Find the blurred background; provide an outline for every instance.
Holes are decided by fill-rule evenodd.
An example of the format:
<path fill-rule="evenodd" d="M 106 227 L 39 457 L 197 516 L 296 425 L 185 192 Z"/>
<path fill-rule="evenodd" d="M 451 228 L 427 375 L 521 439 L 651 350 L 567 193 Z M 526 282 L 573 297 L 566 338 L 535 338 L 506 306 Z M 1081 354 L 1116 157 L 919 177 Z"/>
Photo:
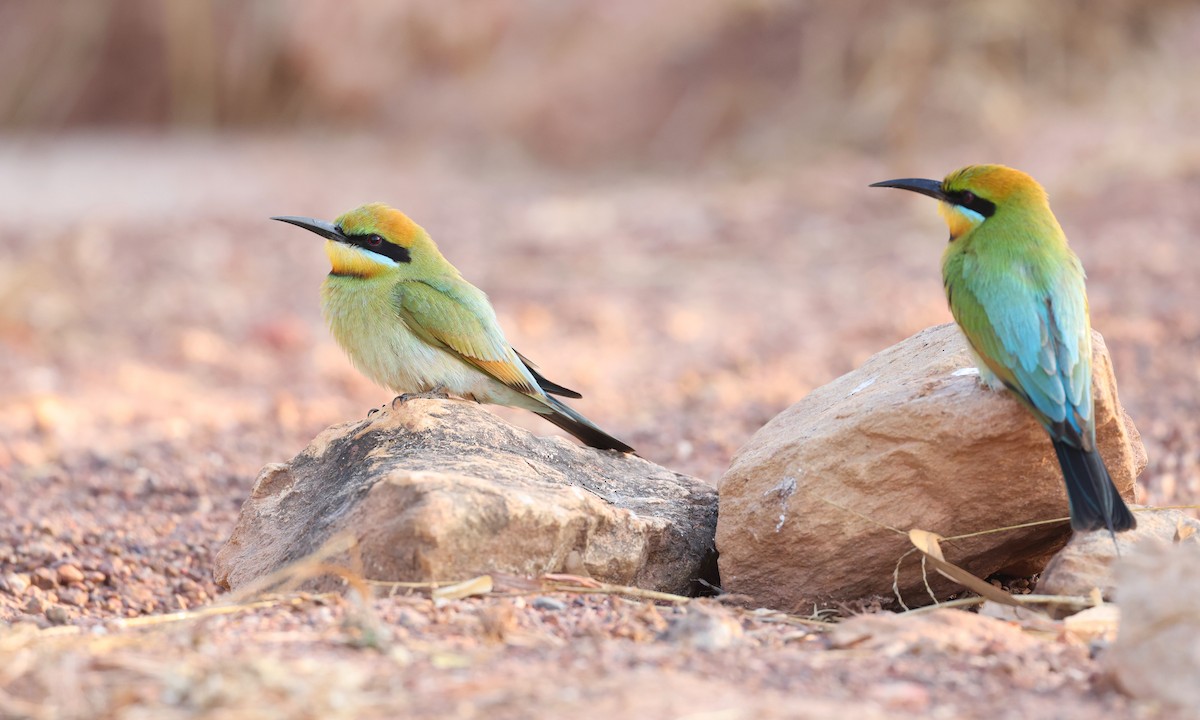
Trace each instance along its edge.
<path fill-rule="evenodd" d="M 13 132 L 134 131 L 147 132 L 364 134 L 411 147 L 438 145 L 438 154 L 472 162 L 526 163 L 573 169 L 705 168 L 716 162 L 791 164 L 831 146 L 887 156 L 919 156 L 926 146 L 986 141 L 988 148 L 1023 144 L 1048 121 L 1070 114 L 1128 132 L 1195 115 L 1196 3 L 1183 0 L 1095 0 L 978 2 L 922 1 L 900 4 L 863 0 L 830 3 L 778 0 L 442 1 L 204 0 L 64 0 L 55 4 L 6 0 L 0 4 L 0 125 Z"/>
<path fill-rule="evenodd" d="M 355 418 L 392 397 L 356 375 L 329 338 L 319 315 L 317 288 L 328 266 L 315 238 L 265 218 L 280 213 L 331 218 L 363 202 L 381 200 L 402 208 L 430 231 L 448 257 L 492 298 L 510 339 L 552 379 L 584 392 L 580 410 L 655 461 L 715 482 L 738 447 L 770 417 L 872 354 L 929 325 L 949 321 L 937 269 L 946 234 L 931 202 L 865 187 L 896 176 L 938 177 L 966 163 L 1003 161 L 1040 179 L 1088 272 L 1094 324 L 1109 339 L 1123 398 L 1150 450 L 1142 498 L 1155 503 L 1196 502 L 1200 381 L 1196 230 L 1200 222 L 1200 2 L 1180 0 L 944 1 L 600 0 L 466 1 L 0 0 L 0 498 L 14 539 L 36 530 L 35 516 L 104 529 L 131 511 L 155 520 L 139 541 L 149 548 L 163 532 L 204 549 L 222 541 L 260 465 L 289 458 L 324 426 Z M 541 434 L 553 429 L 533 416 L 499 411 Z"/>

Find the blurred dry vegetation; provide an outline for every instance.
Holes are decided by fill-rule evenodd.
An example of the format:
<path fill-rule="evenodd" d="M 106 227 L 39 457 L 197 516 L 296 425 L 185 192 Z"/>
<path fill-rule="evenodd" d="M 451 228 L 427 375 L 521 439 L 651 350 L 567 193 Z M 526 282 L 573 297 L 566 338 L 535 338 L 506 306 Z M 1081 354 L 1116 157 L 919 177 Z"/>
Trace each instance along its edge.
<path fill-rule="evenodd" d="M 568 167 L 604 163 L 697 165 L 716 156 L 761 160 L 830 143 L 879 152 L 974 140 L 1020 137 L 1030 117 L 1074 108 L 1116 113 L 1149 108 L 1197 117 L 1196 73 L 1200 53 L 1194 0 L 1008 0 L 1004 2 L 716 0 L 565 0 L 414 0 L 407 2 L 296 0 L 63 0 L 59 2 L 0 1 L 0 127 L 43 131 L 90 127 L 291 129 L 314 127 L 382 133 L 415 143 L 435 140 Z"/>

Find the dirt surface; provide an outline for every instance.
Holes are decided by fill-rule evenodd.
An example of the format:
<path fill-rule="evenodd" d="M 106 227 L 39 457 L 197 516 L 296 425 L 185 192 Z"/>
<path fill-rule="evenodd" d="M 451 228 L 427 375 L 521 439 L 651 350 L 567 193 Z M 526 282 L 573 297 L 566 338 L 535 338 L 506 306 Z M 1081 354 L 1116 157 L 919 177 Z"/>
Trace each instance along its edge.
<path fill-rule="evenodd" d="M 1194 250 L 1200 218 L 1200 150 L 1185 143 L 1169 156 L 1136 159 L 1075 127 L 1046 137 L 1054 159 L 1028 148 L 990 159 L 945 152 L 895 167 L 857 156 L 828 154 L 788 169 L 715 171 L 687 177 L 575 177 L 448 167 L 383 144 L 309 138 L 224 141 L 90 137 L 0 144 L 0 621 L 0 653 L 19 659 L 0 670 L 0 716 L 95 717 L 134 711 L 165 717 L 225 713 L 268 716 L 559 717 L 582 710 L 615 717 L 951 717 L 985 708 L 995 717 L 1153 716 L 1114 691 L 1086 646 L 1062 638 L 1017 645 L 1002 636 L 985 652 L 947 646 L 892 655 L 833 648 L 822 632 L 704 601 L 679 608 L 620 598 L 511 593 L 441 604 L 420 596 L 375 599 L 366 610 L 342 598 L 284 600 L 230 614 L 133 630 L 113 623 L 203 607 L 217 598 L 210 565 L 261 465 L 290 458 L 318 431 L 391 399 L 350 368 L 321 325 L 316 292 L 327 266 L 316 239 L 265 218 L 279 213 L 331 217 L 361 202 L 381 199 L 409 211 L 467 277 L 490 294 L 510 341 L 555 380 L 585 393 L 577 408 L 655 462 L 715 482 L 738 447 L 771 416 L 884 347 L 948 317 L 937 265 L 945 234 L 932 203 L 864 186 L 891 177 L 940 174 L 968 161 L 1002 160 L 1030 171 L 1049 187 L 1056 211 L 1088 271 L 1093 321 L 1112 351 L 1123 402 L 1143 434 L 1151 462 L 1140 483 L 1140 500 L 1155 505 L 1194 503 L 1199 497 L 1200 257 Z M 686 616 L 710 612 L 735 630 L 709 650 L 669 629 Z M 526 414 L 498 409 L 505 418 L 548 435 L 554 428 Z"/>

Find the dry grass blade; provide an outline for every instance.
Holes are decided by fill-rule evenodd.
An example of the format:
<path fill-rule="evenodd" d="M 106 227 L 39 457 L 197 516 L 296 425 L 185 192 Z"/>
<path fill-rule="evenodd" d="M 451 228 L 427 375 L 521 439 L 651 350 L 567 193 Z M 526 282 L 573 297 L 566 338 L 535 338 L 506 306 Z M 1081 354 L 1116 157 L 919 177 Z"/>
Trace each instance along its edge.
<path fill-rule="evenodd" d="M 433 590 L 458 584 L 465 581 L 387 581 L 366 579 L 365 581 L 369 586 L 392 589 Z"/>
<path fill-rule="evenodd" d="M 493 589 L 493 578 L 489 575 L 483 575 L 461 582 L 447 586 L 433 589 L 431 593 L 434 600 L 447 601 L 461 599 L 468 597 L 484 595 L 491 593 Z"/>
<path fill-rule="evenodd" d="M 640 599 L 668 602 L 676 604 L 685 604 L 691 602 L 692 598 L 664 592 L 650 590 L 634 587 L 602 583 L 590 578 L 560 574 L 550 574 L 542 576 L 542 584 L 543 590 L 584 594 L 600 594 L 615 595 Z"/>
<path fill-rule="evenodd" d="M 758 622 L 801 626 L 820 631 L 826 631 L 836 626 L 836 622 L 821 619 L 814 616 L 805 617 L 786 613 L 766 608 L 760 608 L 753 610 L 744 610 L 745 615 Z"/>
<path fill-rule="evenodd" d="M 551 573 L 545 574 L 541 577 L 543 582 L 547 581 L 572 584 L 577 586 L 591 588 L 601 588 L 603 584 L 589 577 L 563 573 Z"/>
<path fill-rule="evenodd" d="M 265 576 L 259 578 L 238 589 L 230 595 L 229 604 L 239 604 L 270 590 L 279 589 L 285 591 L 295 587 L 305 580 L 315 578 L 325 574 L 334 574 L 341 577 L 365 599 L 371 598 L 370 587 L 361 574 L 340 566 L 327 562 L 328 558 L 351 552 L 357 548 L 357 539 L 349 531 L 332 536 L 318 549 L 309 555 L 302 558 Z"/>
<path fill-rule="evenodd" d="M 992 585 L 984 580 L 945 560 L 940 547 L 941 536 L 924 530 L 913 529 L 908 532 L 910 540 L 937 572 L 985 598 L 1004 605 L 1020 606 L 1012 595 Z"/>
<path fill-rule="evenodd" d="M 273 598 L 268 598 L 251 602 L 243 602 L 211 605 L 190 610 L 158 615 L 151 615 L 115 620 L 114 624 L 119 628 L 128 629 L 153 626 L 200 619 L 261 609 L 285 606 L 298 606 L 316 600 L 337 597 L 334 592 L 315 595 L 310 594 Z"/>

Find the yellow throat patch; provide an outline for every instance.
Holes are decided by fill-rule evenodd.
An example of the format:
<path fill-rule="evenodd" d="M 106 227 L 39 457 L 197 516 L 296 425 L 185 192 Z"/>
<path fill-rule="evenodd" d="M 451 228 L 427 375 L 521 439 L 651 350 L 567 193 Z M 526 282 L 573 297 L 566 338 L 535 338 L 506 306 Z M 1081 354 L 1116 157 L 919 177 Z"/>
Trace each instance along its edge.
<path fill-rule="evenodd" d="M 326 240 L 325 249 L 331 264 L 331 273 L 340 276 L 351 276 L 363 278 L 371 278 L 387 270 L 389 266 L 384 258 L 374 259 L 369 252 L 353 246 L 331 240 Z"/>

